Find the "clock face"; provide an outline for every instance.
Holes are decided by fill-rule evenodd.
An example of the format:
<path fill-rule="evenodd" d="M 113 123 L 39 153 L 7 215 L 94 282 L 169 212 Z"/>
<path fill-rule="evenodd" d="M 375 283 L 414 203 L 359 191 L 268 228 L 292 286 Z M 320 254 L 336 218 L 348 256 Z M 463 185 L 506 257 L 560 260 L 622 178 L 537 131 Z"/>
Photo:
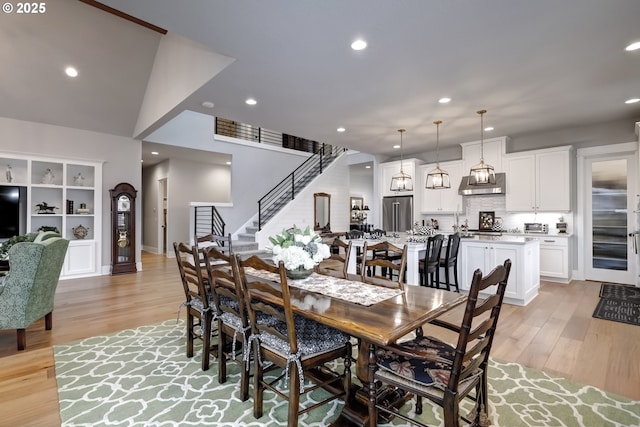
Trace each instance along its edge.
<path fill-rule="evenodd" d="M 118 198 L 118 211 L 125 212 L 130 211 L 131 207 L 130 204 L 130 200 L 127 196 L 123 195 Z"/>

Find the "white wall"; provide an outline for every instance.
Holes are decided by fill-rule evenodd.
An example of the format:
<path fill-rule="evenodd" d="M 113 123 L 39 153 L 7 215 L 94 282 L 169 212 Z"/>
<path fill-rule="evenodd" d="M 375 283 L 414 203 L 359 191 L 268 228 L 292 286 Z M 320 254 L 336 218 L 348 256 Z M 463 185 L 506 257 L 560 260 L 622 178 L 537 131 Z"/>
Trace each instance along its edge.
<path fill-rule="evenodd" d="M 228 154 L 232 155 L 231 178 L 231 192 L 230 201 L 233 207 L 219 207 L 218 209 L 227 225 L 227 232 L 235 233 L 258 212 L 258 200 L 308 158 L 311 153 L 299 152 L 221 136 L 213 135 L 213 116 L 186 111 L 171 122 L 145 139 L 153 142 Z M 192 201 L 199 202 L 205 201 L 198 194 L 190 192 L 186 187 L 180 190 Z M 188 233 L 188 222 L 185 226 L 185 233 Z M 170 175 L 169 179 L 170 187 L 172 179 Z"/>
<path fill-rule="evenodd" d="M 0 118 L 0 140 L 2 144 L 1 150 L 23 155 L 44 156 L 72 160 L 80 160 L 103 161 L 102 216 L 103 221 L 102 234 L 102 270 L 108 269 L 111 263 L 110 202 L 109 189 L 122 182 L 128 182 L 138 190 L 136 209 L 141 213 L 141 175 L 140 171 L 141 143 L 131 138 L 39 123 L 4 118 Z M 136 242 L 141 242 L 142 230 L 140 214 L 136 219 Z M 136 261 L 140 263 L 141 245 L 139 243 L 136 249 Z"/>

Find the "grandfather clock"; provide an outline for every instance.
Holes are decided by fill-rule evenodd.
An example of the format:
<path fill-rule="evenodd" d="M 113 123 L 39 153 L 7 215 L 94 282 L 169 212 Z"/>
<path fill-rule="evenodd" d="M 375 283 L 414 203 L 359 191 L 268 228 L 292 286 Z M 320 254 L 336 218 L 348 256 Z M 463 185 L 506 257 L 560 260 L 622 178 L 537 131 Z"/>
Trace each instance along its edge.
<path fill-rule="evenodd" d="M 112 219 L 111 223 L 112 269 L 111 274 L 117 274 L 132 273 L 137 272 L 135 256 L 136 251 L 135 230 L 135 201 L 137 192 L 131 184 L 125 183 L 120 183 L 110 190 L 111 202 L 111 215 Z"/>

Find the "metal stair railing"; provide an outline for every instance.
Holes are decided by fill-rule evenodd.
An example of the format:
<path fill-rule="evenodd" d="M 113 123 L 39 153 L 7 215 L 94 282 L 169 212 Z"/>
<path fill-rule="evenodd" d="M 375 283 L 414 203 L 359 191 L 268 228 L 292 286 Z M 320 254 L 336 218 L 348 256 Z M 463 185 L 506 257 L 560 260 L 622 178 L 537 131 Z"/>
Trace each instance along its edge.
<path fill-rule="evenodd" d="M 342 152 L 346 151 L 346 148 L 332 146 L 327 144 L 322 144 L 316 152 L 290 174 L 286 177 L 258 201 L 258 229 L 261 230 L 263 225 L 285 206 L 289 201 L 294 199 L 297 194 L 304 189 L 309 182 L 322 173 L 325 168 Z"/>
<path fill-rule="evenodd" d="M 212 234 L 220 236 L 225 236 L 225 228 L 226 224 L 221 215 L 215 206 L 196 206 L 194 210 L 195 237 L 200 237 L 208 234 Z"/>

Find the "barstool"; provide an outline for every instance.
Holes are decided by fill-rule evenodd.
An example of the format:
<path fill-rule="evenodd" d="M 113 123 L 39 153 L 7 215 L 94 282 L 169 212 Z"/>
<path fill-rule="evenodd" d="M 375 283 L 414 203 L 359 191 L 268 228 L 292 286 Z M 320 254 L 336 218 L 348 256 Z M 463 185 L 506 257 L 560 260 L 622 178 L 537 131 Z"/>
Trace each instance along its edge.
<path fill-rule="evenodd" d="M 441 252 L 444 241 L 444 235 L 439 234 L 428 238 L 425 258 L 419 262 L 420 276 L 420 285 L 438 288 L 439 286 L 439 273 Z"/>
<path fill-rule="evenodd" d="M 460 243 L 460 233 L 455 233 L 450 235 L 449 235 L 445 258 L 439 260 L 439 267 L 444 268 L 445 280 L 446 289 L 450 292 L 452 284 L 455 287 L 455 291 L 459 292 L 457 264 L 458 255 Z M 453 270 L 454 283 L 451 283 L 450 270 Z"/>

